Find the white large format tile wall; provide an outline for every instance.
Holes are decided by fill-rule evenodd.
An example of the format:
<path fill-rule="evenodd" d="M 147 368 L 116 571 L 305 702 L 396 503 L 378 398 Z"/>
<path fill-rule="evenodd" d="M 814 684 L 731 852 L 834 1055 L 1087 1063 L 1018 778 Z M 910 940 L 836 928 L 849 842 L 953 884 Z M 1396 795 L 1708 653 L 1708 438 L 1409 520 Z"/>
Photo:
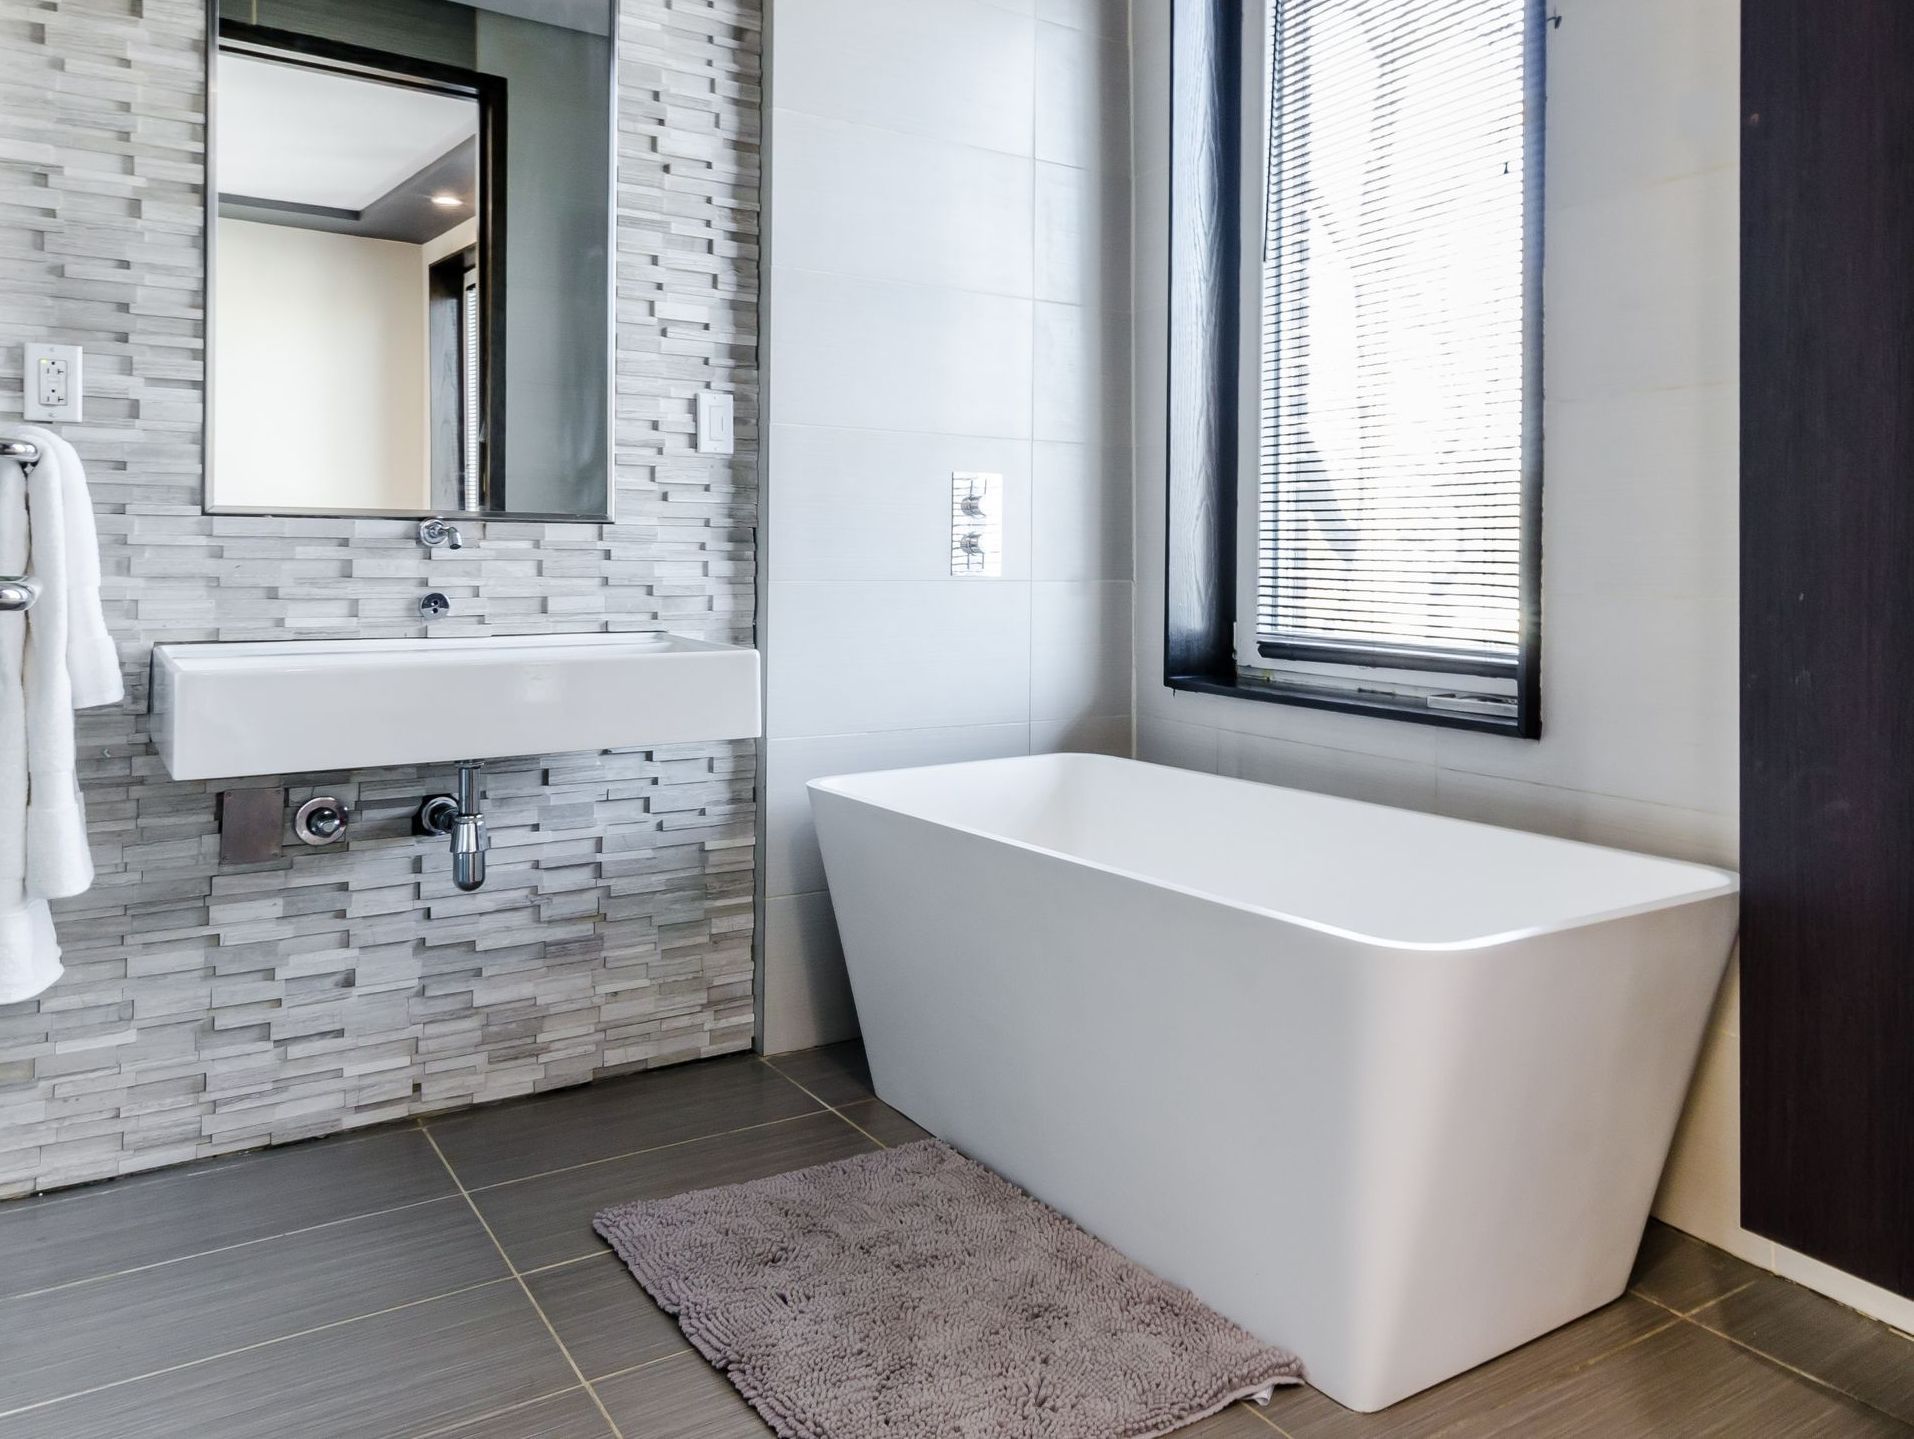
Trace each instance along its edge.
<path fill-rule="evenodd" d="M 773 0 L 770 19 L 765 634 L 769 654 L 763 996 L 765 1046 L 774 1052 L 854 1034 L 855 1023 L 804 786 L 827 773 L 1063 749 L 1131 751 L 1130 293 L 1126 5 L 1112 0 Z M 1005 566 L 1000 580 L 949 577 L 951 471 L 1000 472 L 1008 485 Z"/>
<path fill-rule="evenodd" d="M 285 777 L 294 797 L 337 791 L 357 806 L 352 842 L 323 852 L 291 843 L 278 863 L 232 868 L 218 862 L 217 784 L 170 782 L 155 756 L 144 712 L 149 651 L 154 642 L 418 634 L 416 597 L 435 588 L 453 597 L 452 633 L 662 628 L 748 643 L 754 609 L 759 0 L 622 0 L 619 36 L 615 525 L 471 524 L 459 555 L 423 552 L 403 521 L 214 517 L 203 514 L 205 10 L 202 0 L 43 0 L 0 7 L 0 415 L 20 413 L 20 339 L 44 338 L 87 346 L 87 421 L 68 430 L 88 463 L 101 534 L 106 610 L 130 683 L 126 705 L 81 717 L 81 769 L 99 878 L 92 892 L 57 907 L 68 975 L 38 1000 L 0 1008 L 0 1195 L 87 1180 L 750 1045 L 756 747 L 727 744 L 638 753 L 530 758 L 493 765 L 486 801 L 496 840 L 487 888 L 467 897 L 451 888 L 442 843 L 411 837 L 409 811 L 451 778 L 444 770 Z M 709 385 L 737 391 L 741 453 L 725 461 L 692 453 L 693 393 Z"/>
<path fill-rule="evenodd" d="M 1543 640 L 1544 736 L 1538 743 L 1172 691 L 1161 685 L 1163 576 L 1158 563 L 1140 565 L 1136 633 L 1138 755 L 1144 759 L 1731 866 L 1738 860 L 1738 329 L 1739 0 L 1557 0 L 1547 37 Z M 1721 995 L 1656 1211 L 1678 1227 L 1906 1326 L 1914 1305 L 1773 1245 L 1738 1227 L 1738 997 L 1732 972 Z M 1167 2 L 1135 0 L 1137 553 L 1163 554 L 1168 166 Z"/>

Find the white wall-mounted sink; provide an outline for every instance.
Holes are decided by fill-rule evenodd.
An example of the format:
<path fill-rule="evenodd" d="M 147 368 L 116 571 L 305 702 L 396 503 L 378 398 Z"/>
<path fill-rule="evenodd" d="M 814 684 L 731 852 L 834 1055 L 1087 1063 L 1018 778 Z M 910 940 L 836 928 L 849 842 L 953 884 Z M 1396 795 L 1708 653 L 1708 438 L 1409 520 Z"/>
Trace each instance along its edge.
<path fill-rule="evenodd" d="M 349 769 L 753 738 L 761 733 L 759 658 L 755 650 L 667 635 L 629 633 L 366 640 L 161 644 L 153 652 L 154 735 L 169 775 L 180 780 Z"/>

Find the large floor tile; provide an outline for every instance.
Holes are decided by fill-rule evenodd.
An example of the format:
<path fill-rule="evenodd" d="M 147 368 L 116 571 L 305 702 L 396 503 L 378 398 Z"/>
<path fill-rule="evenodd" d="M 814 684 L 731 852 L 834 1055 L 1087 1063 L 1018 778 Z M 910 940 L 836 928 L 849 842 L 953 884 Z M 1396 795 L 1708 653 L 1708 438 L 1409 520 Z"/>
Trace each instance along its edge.
<path fill-rule="evenodd" d="M 772 1432 L 741 1397 L 725 1377 L 695 1353 L 680 1355 L 598 1383 L 595 1387 L 615 1422 L 627 1436 L 641 1436 L 645 1439 L 758 1439 Z"/>
<path fill-rule="evenodd" d="M 822 1112 L 775 1124 L 716 1136 L 476 1191 L 472 1196 L 517 1268 L 527 1271 L 595 1252 L 603 1245 L 590 1226 L 594 1214 L 610 1205 L 758 1178 L 873 1150 L 871 1141 L 834 1114 Z"/>
<path fill-rule="evenodd" d="M 1644 1340 L 1497 1408 L 1471 1416 L 1445 1431 L 1445 1439 L 1666 1439 L 1887 1439 L 1907 1439 L 1909 1429 L 1884 1415 L 1732 1345 L 1688 1322 L 1675 1322 Z"/>
<path fill-rule="evenodd" d="M 62 1396 L 493 1280 L 507 1272 L 495 1248 L 463 1198 L 454 1197 L 0 1303 L 6 1360 L 0 1367 L 0 1410 Z"/>
<path fill-rule="evenodd" d="M 83 1189 L 0 1205 L 0 1298 L 25 1293 L 451 1194 L 456 1188 L 421 1131 L 410 1127 L 358 1137 L 319 1141 L 212 1163 L 122 1179 Z"/>
<path fill-rule="evenodd" d="M 861 1041 L 852 1040 L 819 1048 L 771 1056 L 766 1062 L 827 1105 L 840 1106 L 872 1098 L 874 1092 Z"/>
<path fill-rule="evenodd" d="M 888 1148 L 929 1138 L 930 1134 L 907 1117 L 880 1100 L 872 1099 L 842 1106 L 840 1111 L 847 1120 Z"/>
<path fill-rule="evenodd" d="M 88 1394 L 24 1413 L 0 1416 L 0 1435 L 8 1439 L 235 1439 L 407 1439 L 562 1391 L 577 1380 L 518 1284 L 506 1281 Z M 471 1434 L 526 1439 L 540 1431 L 510 1425 L 502 1429 L 476 1427 Z M 581 1439 L 591 1431 L 557 1429 L 550 1438 Z"/>
<path fill-rule="evenodd" d="M 676 1322 L 655 1304 L 623 1263 L 608 1251 L 583 1261 L 527 1277 L 531 1292 L 587 1381 L 660 1359 L 688 1346 Z"/>
<path fill-rule="evenodd" d="M 1779 1276 L 1761 1275 L 1746 1287 L 1693 1314 L 1693 1321 L 1793 1368 L 1815 1376 L 1831 1386 L 1914 1426 L 1914 1339 Z"/>
<path fill-rule="evenodd" d="M 1420 1439 L 1442 1433 L 1464 1418 L 1484 1413 L 1679 1320 L 1643 1299 L 1626 1296 L 1596 1312 L 1376 1414 L 1357 1414 L 1338 1405 L 1316 1390 L 1305 1388 L 1279 1389 L 1265 1413 L 1295 1439 Z"/>
<path fill-rule="evenodd" d="M 431 1433 L 428 1439 L 611 1439 L 613 1432 L 600 1408 L 583 1387 L 575 1388 L 566 1392 L 502 1410 Z"/>
<path fill-rule="evenodd" d="M 465 1186 L 472 1188 L 794 1116 L 818 1108 L 817 1103 L 751 1057 L 743 1056 L 688 1064 L 450 1116 L 429 1122 L 430 1131 Z"/>
<path fill-rule="evenodd" d="M 1657 1221 L 1649 1222 L 1630 1282 L 1630 1290 L 1679 1313 L 1686 1313 L 1713 1302 L 1757 1279 L 1764 1272 L 1731 1255 Z"/>

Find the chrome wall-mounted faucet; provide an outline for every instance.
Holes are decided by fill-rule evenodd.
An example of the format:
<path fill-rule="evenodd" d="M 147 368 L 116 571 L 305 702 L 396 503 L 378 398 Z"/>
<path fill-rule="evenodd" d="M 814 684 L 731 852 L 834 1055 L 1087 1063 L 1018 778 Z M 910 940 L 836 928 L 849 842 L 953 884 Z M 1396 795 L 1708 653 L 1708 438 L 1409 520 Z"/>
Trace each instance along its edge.
<path fill-rule="evenodd" d="M 441 517 L 433 516 L 420 522 L 417 533 L 419 543 L 429 549 L 445 546 L 454 552 L 463 548 L 462 535 L 458 527 Z"/>
<path fill-rule="evenodd" d="M 489 848 L 489 837 L 481 808 L 482 762 L 472 761 L 459 763 L 456 795 L 429 796 L 422 804 L 416 820 L 419 833 L 448 836 L 453 860 L 453 876 L 456 887 L 463 892 L 474 892 L 483 886 L 486 876 L 486 853 Z"/>

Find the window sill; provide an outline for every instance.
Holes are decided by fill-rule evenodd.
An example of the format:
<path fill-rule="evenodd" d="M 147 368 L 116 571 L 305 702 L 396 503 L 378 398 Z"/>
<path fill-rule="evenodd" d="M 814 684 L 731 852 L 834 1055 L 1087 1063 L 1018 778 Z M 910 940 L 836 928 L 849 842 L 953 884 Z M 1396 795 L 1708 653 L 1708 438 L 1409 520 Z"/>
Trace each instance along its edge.
<path fill-rule="evenodd" d="M 1172 690 L 1320 710 L 1354 714 L 1523 739 L 1539 739 L 1539 726 L 1532 719 L 1504 718 L 1432 710 L 1425 705 L 1380 696 L 1360 699 L 1298 687 L 1265 685 L 1242 679 L 1227 679 L 1198 675 L 1167 675 L 1164 684 Z"/>

